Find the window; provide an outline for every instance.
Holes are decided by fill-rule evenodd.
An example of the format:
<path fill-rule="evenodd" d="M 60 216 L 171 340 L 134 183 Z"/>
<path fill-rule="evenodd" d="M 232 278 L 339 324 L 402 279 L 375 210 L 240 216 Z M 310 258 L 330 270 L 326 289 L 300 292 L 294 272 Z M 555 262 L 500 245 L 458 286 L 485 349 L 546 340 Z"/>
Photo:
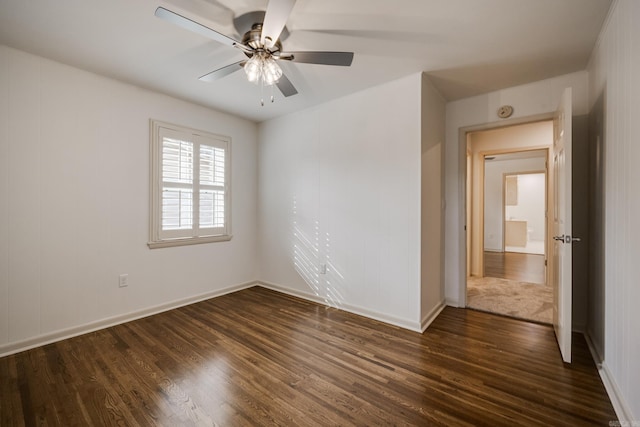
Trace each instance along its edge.
<path fill-rule="evenodd" d="M 151 120 L 151 218 L 149 247 L 153 248 L 230 240 L 230 138 Z"/>

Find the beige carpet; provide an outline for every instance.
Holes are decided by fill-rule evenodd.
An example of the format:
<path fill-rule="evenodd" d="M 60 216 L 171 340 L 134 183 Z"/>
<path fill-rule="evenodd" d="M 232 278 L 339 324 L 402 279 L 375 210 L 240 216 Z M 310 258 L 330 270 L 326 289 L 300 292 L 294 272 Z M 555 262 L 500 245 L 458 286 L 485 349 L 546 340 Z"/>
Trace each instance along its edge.
<path fill-rule="evenodd" d="M 553 318 L 553 296 L 551 287 L 544 285 L 513 281 L 504 279 L 487 277 L 483 278 L 470 277 L 467 282 L 467 306 L 479 310 L 496 313 L 523 319 L 552 324 Z"/>

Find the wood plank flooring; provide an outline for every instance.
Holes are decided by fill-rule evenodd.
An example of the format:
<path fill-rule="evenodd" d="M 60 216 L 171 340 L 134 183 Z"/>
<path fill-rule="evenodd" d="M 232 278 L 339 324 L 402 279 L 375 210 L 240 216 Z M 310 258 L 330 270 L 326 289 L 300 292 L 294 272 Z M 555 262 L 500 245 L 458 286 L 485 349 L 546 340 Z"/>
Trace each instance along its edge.
<path fill-rule="evenodd" d="M 496 252 L 484 251 L 484 260 L 485 276 L 532 283 L 545 284 L 545 274 L 544 255 L 508 252 Z"/>
<path fill-rule="evenodd" d="M 70 339 L 0 359 L 0 426 L 44 425 L 111 425 L 144 426 L 207 425 L 230 426 L 422 425 L 549 426 L 605 425 L 616 418 L 582 336 L 574 336 L 574 365 L 563 365 L 550 327 L 464 309 L 446 308 L 424 334 L 419 334 L 257 287 Z"/>

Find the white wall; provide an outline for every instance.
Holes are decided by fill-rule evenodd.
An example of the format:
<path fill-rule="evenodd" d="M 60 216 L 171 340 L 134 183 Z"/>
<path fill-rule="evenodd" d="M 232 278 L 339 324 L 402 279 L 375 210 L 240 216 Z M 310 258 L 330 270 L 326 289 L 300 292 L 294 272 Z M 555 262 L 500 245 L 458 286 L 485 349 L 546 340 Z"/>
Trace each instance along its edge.
<path fill-rule="evenodd" d="M 484 245 L 484 250 L 500 252 L 504 250 L 503 243 L 503 224 L 504 216 L 503 207 L 504 175 L 522 173 L 544 171 L 546 158 L 499 160 L 485 162 Z M 527 227 L 533 229 L 532 240 L 544 241 L 545 231 L 545 206 L 546 200 L 544 175 L 533 174 L 529 175 L 520 175 L 518 183 L 518 206 L 506 206 L 508 220 L 510 214 L 513 219 L 527 220 Z M 532 179 L 537 180 L 534 185 L 526 185 Z"/>
<path fill-rule="evenodd" d="M 544 173 L 517 174 L 517 179 L 518 203 L 515 205 L 506 206 L 505 215 L 507 220 L 523 220 L 527 222 L 527 239 L 533 241 L 545 241 L 545 222 L 546 182 Z M 544 160 L 539 161 L 542 165 Z"/>
<path fill-rule="evenodd" d="M 556 110 L 562 91 L 566 87 L 573 87 L 573 99 L 574 115 L 585 115 L 587 111 L 587 72 L 583 71 L 498 91 L 483 95 L 448 103 L 446 119 L 447 125 L 445 159 L 445 196 L 446 204 L 445 227 L 445 296 L 448 304 L 456 306 L 465 302 L 464 292 L 466 247 L 464 230 L 465 216 L 465 161 L 464 140 L 459 137 L 466 129 L 477 130 L 489 124 L 502 123 L 515 123 L 524 121 L 531 117 L 547 115 Z M 496 116 L 497 109 L 504 104 L 512 105 L 515 109 L 511 120 L 501 121 Z"/>
<path fill-rule="evenodd" d="M 266 284 L 282 290 L 413 329 L 420 329 L 420 290 L 421 130 L 421 74 L 417 74 L 286 116 L 264 122 L 260 125 L 259 166 L 260 277 Z M 327 274 L 319 274 L 319 265 L 327 263 Z"/>
<path fill-rule="evenodd" d="M 15 50 L 0 46 L 0 354 L 27 344 L 109 323 L 110 319 L 127 320 L 130 314 L 218 292 L 256 279 L 257 124 L 105 78 Z M 149 224 L 149 118 L 163 120 L 232 137 L 232 229 L 234 237 L 230 242 L 151 250 L 147 247 Z M 118 276 L 122 273 L 129 273 L 129 288 L 118 288 Z"/>
<path fill-rule="evenodd" d="M 638 330 L 640 320 L 638 279 L 640 275 L 640 197 L 637 186 L 640 181 L 640 154 L 640 64 L 640 2 L 633 0 L 616 0 L 589 63 L 589 106 L 594 121 L 603 121 L 593 126 L 602 140 L 596 144 L 604 149 L 602 154 L 604 158 L 604 218 L 597 218 L 604 221 L 604 247 L 597 267 L 604 270 L 604 283 L 597 280 L 593 284 L 596 288 L 590 290 L 590 296 L 598 299 L 590 302 L 591 308 L 587 330 L 594 344 L 604 357 L 603 368 L 605 383 L 615 396 L 614 404 L 622 421 L 640 421 L 640 334 Z"/>
<path fill-rule="evenodd" d="M 443 212 L 444 190 L 443 174 L 446 102 L 427 76 L 423 74 L 422 83 L 422 124 L 421 201 L 421 321 L 423 329 L 428 324 L 444 305 L 444 217 Z"/>

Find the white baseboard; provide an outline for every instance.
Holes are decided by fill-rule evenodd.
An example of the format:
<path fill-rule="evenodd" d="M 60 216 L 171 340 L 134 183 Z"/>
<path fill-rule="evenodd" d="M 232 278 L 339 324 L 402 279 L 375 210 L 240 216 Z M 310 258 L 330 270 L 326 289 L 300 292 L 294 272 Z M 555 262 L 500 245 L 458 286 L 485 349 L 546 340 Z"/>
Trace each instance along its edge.
<path fill-rule="evenodd" d="M 169 302 L 140 310 L 95 321 L 85 324 L 55 331 L 44 334 L 24 340 L 0 345 L 0 357 L 6 356 L 37 347 L 113 326 L 146 317 L 163 312 L 209 299 L 252 287 L 257 285 L 257 282 L 252 281 L 246 283 L 235 285 L 225 288 Z"/>
<path fill-rule="evenodd" d="M 421 324 L 421 332 L 423 333 L 428 327 L 438 316 L 446 306 L 444 301 L 440 301 L 428 314 L 423 317 Z"/>
<path fill-rule="evenodd" d="M 627 423 L 627 425 L 631 425 L 635 420 L 628 405 L 607 365 L 606 361 L 603 361 L 598 370 L 602 380 L 613 406 L 619 421 Z"/>
<path fill-rule="evenodd" d="M 405 329 L 417 332 L 422 333 L 421 325 L 408 319 L 398 318 L 364 308 L 349 304 L 341 304 L 337 306 L 330 304 L 323 298 L 310 292 L 306 292 L 263 281 L 259 281 L 256 283 L 265 288 L 311 301 L 365 317 Z"/>
<path fill-rule="evenodd" d="M 449 298 L 445 298 L 444 304 L 447 306 L 449 306 L 457 308 L 463 308 L 465 307 L 460 307 L 459 302 L 457 299 Z"/>
<path fill-rule="evenodd" d="M 422 333 L 440 313 L 446 305 L 443 300 L 424 317 L 420 323 L 378 312 L 350 304 L 342 304 L 338 306 L 328 303 L 325 299 L 310 292 L 305 292 L 289 288 L 272 283 L 261 281 L 252 281 L 162 304 L 136 311 L 106 318 L 80 325 L 51 332 L 24 340 L 0 345 L 0 357 L 2 357 L 77 336 L 160 313 L 255 286 L 259 286 L 331 307 L 386 323 L 391 325 L 417 332 Z"/>
<path fill-rule="evenodd" d="M 619 421 L 624 425 L 631 425 L 634 420 L 630 408 L 625 399 L 607 365 L 606 361 L 602 360 L 601 356 L 594 345 L 592 339 L 587 331 L 584 336 L 592 356 L 596 364 L 598 371 L 611 402 Z"/>
<path fill-rule="evenodd" d="M 589 349 L 593 359 L 599 370 L 601 364 L 603 360 L 603 356 L 602 355 L 596 346 L 590 334 L 589 330 L 585 328 L 584 336 Z"/>

